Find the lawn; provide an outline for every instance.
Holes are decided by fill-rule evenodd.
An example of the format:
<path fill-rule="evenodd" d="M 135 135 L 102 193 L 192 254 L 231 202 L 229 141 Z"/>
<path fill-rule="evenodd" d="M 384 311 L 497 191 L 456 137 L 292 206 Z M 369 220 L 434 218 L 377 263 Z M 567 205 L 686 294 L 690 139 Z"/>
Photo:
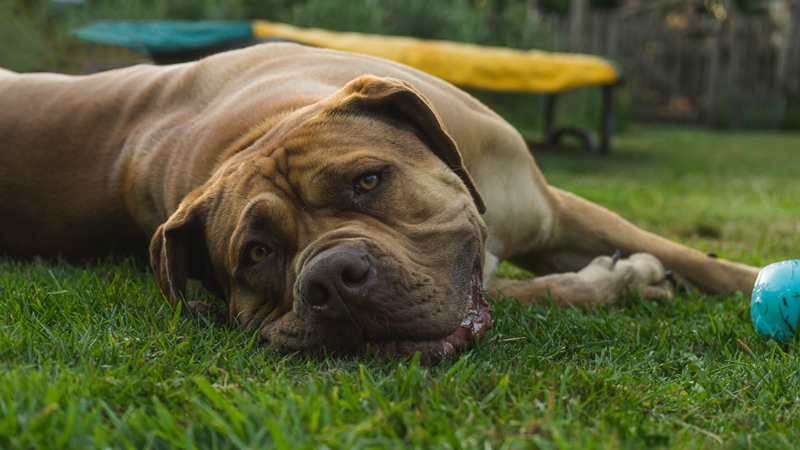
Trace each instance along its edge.
<path fill-rule="evenodd" d="M 627 297 L 620 305 L 590 309 L 524 308 L 514 301 L 492 302 L 494 327 L 475 350 L 433 367 L 420 367 L 417 361 L 377 357 L 342 359 L 276 355 L 258 348 L 257 335 L 180 316 L 162 298 L 144 261 L 100 261 L 83 267 L 44 261 L 21 262 L 0 258 L 0 448 L 171 448 L 369 448 L 382 447 L 487 448 L 636 448 L 655 445 L 676 448 L 793 448 L 800 437 L 800 343 L 779 345 L 756 336 L 751 325 L 748 300 L 740 295 L 714 298 L 687 291 L 667 305 Z M 759 265 L 800 256 L 800 134 L 722 133 L 691 129 L 634 126 L 615 140 L 613 154 L 598 158 L 575 151 L 536 153 L 536 158 L 550 182 L 618 211 L 638 225 L 722 257 Z M 525 276 L 511 266 L 500 267 L 505 276 Z"/>

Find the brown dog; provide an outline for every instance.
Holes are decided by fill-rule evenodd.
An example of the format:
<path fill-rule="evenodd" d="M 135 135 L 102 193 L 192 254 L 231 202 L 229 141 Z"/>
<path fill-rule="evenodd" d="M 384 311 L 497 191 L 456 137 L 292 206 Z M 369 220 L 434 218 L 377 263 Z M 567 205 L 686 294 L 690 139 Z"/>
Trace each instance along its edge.
<path fill-rule="evenodd" d="M 143 65 L 82 77 L 47 74 L 20 75 L 0 70 L 0 251 L 12 256 L 59 255 L 74 259 L 116 252 L 145 253 L 149 237 L 151 262 L 158 284 L 173 302 L 182 299 L 188 279 L 195 279 L 228 305 L 229 320 L 260 328 L 263 341 L 285 351 L 325 349 L 348 352 L 366 348 L 408 354 L 420 350 L 428 363 L 469 345 L 483 334 L 490 318 L 480 286 L 530 303 L 550 298 L 560 304 L 614 303 L 626 287 L 648 298 L 670 298 L 673 293 L 661 263 L 687 283 L 709 293 L 751 292 L 758 271 L 754 268 L 713 258 L 639 229 L 605 209 L 547 185 L 519 134 L 495 113 L 452 85 L 404 66 L 380 59 L 288 44 L 269 44 L 217 55 L 195 63 L 163 67 Z M 547 276 L 519 282 L 490 279 L 497 263 L 504 259 Z M 629 258 L 618 261 L 607 256 L 618 249 Z M 190 306 L 203 312 L 209 305 L 190 301 Z"/>

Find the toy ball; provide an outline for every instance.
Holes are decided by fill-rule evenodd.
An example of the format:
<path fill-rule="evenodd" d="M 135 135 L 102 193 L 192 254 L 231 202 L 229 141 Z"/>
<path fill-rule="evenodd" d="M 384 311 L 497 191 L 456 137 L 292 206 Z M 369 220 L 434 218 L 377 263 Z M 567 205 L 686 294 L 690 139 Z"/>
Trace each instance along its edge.
<path fill-rule="evenodd" d="M 800 317 L 800 260 L 789 260 L 768 265 L 760 271 L 754 287 L 751 299 L 751 313 L 755 328 L 758 333 L 778 341 L 791 340 L 795 335 Z"/>

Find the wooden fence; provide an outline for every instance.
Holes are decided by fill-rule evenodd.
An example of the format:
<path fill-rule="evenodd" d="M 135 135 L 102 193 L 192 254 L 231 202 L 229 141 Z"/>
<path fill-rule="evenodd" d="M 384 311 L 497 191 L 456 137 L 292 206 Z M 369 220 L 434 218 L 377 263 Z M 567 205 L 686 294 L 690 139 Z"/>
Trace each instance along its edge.
<path fill-rule="evenodd" d="M 534 47 L 552 51 L 572 51 L 605 55 L 618 61 L 627 73 L 632 120 L 688 123 L 737 128 L 777 128 L 783 126 L 800 126 L 798 115 L 800 104 L 800 12 L 781 26 L 767 16 L 727 16 L 721 21 L 707 15 L 664 14 L 628 15 L 618 12 L 595 12 L 586 15 L 581 24 L 580 33 L 570 32 L 569 19 L 562 16 L 545 16 L 533 21 L 529 40 Z"/>

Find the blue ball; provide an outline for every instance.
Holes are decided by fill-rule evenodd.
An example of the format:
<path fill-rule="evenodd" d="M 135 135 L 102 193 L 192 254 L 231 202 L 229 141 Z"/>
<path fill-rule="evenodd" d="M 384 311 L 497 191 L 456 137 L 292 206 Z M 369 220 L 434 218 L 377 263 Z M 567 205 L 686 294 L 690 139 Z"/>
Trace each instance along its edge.
<path fill-rule="evenodd" d="M 760 271 L 753 290 L 751 301 L 751 314 L 757 332 L 763 335 L 778 341 L 790 340 L 795 336 L 800 318 L 800 260 L 789 260 L 768 265 Z"/>

